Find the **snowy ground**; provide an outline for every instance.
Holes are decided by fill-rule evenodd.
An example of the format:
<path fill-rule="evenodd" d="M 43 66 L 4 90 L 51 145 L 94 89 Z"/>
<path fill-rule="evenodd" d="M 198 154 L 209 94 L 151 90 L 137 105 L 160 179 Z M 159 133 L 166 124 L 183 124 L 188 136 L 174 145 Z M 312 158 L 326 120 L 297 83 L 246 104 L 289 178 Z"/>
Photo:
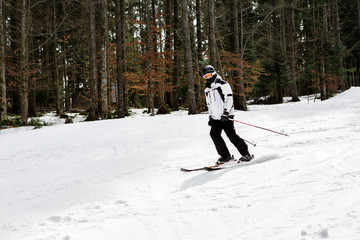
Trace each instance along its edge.
<path fill-rule="evenodd" d="M 193 239 L 296 240 L 325 239 L 360 240 L 360 87 L 351 89 L 329 100 L 322 102 L 305 101 L 278 105 L 250 106 L 249 112 L 236 112 L 236 119 L 290 134 L 290 138 L 240 124 L 236 125 L 237 132 L 244 138 L 258 145 L 249 149 L 257 158 L 253 163 L 222 171 L 182 173 L 180 167 L 199 167 L 211 164 L 218 158 L 209 136 L 206 114 L 188 116 L 185 112 L 177 112 L 170 115 L 150 117 L 134 116 L 123 119 L 50 126 L 35 130 L 14 131 L 0 135 L 0 240 L 62 240 Z M 231 151 L 239 157 L 233 146 L 229 144 Z"/>
<path fill-rule="evenodd" d="M 40 117 L 35 117 L 29 118 L 28 122 L 29 124 L 30 120 L 34 120 L 38 121 L 40 126 L 44 125 L 51 126 L 56 125 L 65 124 L 66 119 L 65 118 L 61 118 L 56 115 L 56 112 L 49 112 L 51 113 L 47 113 Z M 36 129 L 36 127 L 34 126 L 28 126 L 24 127 L 20 127 L 12 128 L 12 127 L 5 129 L 0 130 L 0 135 L 10 134 L 25 131 Z M 66 113 L 66 114 L 73 122 L 74 123 L 85 121 L 86 117 L 87 116 L 76 113 Z"/>

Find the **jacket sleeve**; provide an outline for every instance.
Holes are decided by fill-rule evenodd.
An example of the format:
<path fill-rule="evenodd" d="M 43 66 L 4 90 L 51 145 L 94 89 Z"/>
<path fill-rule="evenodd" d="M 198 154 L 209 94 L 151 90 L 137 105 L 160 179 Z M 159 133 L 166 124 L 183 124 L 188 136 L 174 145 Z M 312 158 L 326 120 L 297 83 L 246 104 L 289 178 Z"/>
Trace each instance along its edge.
<path fill-rule="evenodd" d="M 225 111 L 231 112 L 233 108 L 233 97 L 232 90 L 229 84 L 227 83 L 223 85 L 222 84 L 222 89 L 224 96 L 224 111 L 227 110 Z"/>
<path fill-rule="evenodd" d="M 205 95 L 206 102 L 208 109 L 208 113 L 210 117 L 212 113 L 211 111 L 210 102 L 210 98 L 209 93 L 210 95 L 210 90 L 207 88 L 206 87 L 204 91 Z"/>

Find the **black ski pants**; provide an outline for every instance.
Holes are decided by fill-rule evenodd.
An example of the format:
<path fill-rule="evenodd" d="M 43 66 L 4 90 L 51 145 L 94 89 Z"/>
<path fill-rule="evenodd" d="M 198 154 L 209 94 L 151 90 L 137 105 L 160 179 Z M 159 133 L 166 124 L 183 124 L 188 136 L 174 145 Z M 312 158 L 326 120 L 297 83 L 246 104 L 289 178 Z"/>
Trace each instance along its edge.
<path fill-rule="evenodd" d="M 230 120 L 226 121 L 216 120 L 211 120 L 210 123 L 211 128 L 210 133 L 210 135 L 215 145 L 216 149 L 218 153 L 221 157 L 225 158 L 230 155 L 230 153 L 223 138 L 221 135 L 223 129 L 231 142 L 238 150 L 241 155 L 249 155 L 248 148 L 248 147 L 244 140 L 237 135 L 234 126 L 234 122 Z"/>

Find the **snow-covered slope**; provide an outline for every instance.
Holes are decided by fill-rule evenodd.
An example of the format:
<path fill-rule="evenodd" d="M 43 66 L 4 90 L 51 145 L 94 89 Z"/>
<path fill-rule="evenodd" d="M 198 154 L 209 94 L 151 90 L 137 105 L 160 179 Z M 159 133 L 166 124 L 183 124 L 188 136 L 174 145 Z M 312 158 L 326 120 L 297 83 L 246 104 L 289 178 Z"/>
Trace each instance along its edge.
<path fill-rule="evenodd" d="M 236 112 L 236 119 L 290 134 L 290 138 L 236 123 L 238 135 L 258 145 L 250 148 L 257 162 L 222 171 L 183 173 L 178 168 L 185 167 L 199 167 L 211 164 L 218 158 L 210 138 L 206 114 L 188 116 L 185 112 L 177 112 L 171 115 L 151 117 L 131 117 L 123 119 L 52 126 L 36 130 L 17 131 L 0 135 L 0 240 L 10 240 L 57 239 L 61 240 L 178 239 L 243 239 L 247 240 L 298 239 L 360 239 L 360 88 L 353 88 L 327 101 L 292 103 L 268 106 L 250 106 L 249 112 Z M 240 157 L 233 146 L 227 141 L 229 147 L 235 156 Z"/>

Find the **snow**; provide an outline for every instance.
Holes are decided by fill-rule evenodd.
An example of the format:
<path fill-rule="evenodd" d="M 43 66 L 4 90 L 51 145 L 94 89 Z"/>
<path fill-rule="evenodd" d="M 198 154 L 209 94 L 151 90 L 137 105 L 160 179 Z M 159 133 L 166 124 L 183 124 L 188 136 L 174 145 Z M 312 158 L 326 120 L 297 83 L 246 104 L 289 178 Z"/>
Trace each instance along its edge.
<path fill-rule="evenodd" d="M 219 171 L 182 173 L 179 169 L 183 167 L 199 167 L 211 164 L 217 159 L 216 151 L 209 136 L 208 114 L 188 115 L 185 110 L 164 116 L 146 117 L 138 112 L 124 119 L 68 124 L 58 124 L 34 130 L 27 128 L 0 134 L 0 240 L 55 240 L 182 239 L 239 239 L 254 240 L 275 239 L 294 240 L 327 239 L 360 240 L 360 101 L 360 88 L 353 88 L 326 101 L 309 101 L 305 96 L 301 102 L 262 106 L 258 105 L 251 106 L 248 112 L 236 112 L 236 119 L 289 134 L 289 137 L 236 123 L 236 130 L 244 139 L 257 143 L 256 147 L 249 146 L 251 153 L 256 156 L 254 162 Z M 233 146 L 226 140 L 229 148 L 236 157 L 240 157 Z"/>
<path fill-rule="evenodd" d="M 51 113 L 47 113 L 40 117 L 35 117 L 29 118 L 29 123 L 31 121 L 30 120 L 34 120 L 39 121 L 40 125 L 44 125 L 45 122 L 47 126 L 48 125 L 56 125 L 65 124 L 66 119 L 65 118 L 61 118 L 57 116 L 56 112 L 49 112 Z M 21 127 L 13 128 L 3 129 L 0 131 L 0 135 L 15 133 L 22 131 L 27 131 L 33 129 L 37 127 L 32 126 L 29 126 L 25 127 Z M 75 123 L 85 121 L 86 117 L 87 116 L 76 113 L 66 113 L 65 115 L 69 118 Z"/>

